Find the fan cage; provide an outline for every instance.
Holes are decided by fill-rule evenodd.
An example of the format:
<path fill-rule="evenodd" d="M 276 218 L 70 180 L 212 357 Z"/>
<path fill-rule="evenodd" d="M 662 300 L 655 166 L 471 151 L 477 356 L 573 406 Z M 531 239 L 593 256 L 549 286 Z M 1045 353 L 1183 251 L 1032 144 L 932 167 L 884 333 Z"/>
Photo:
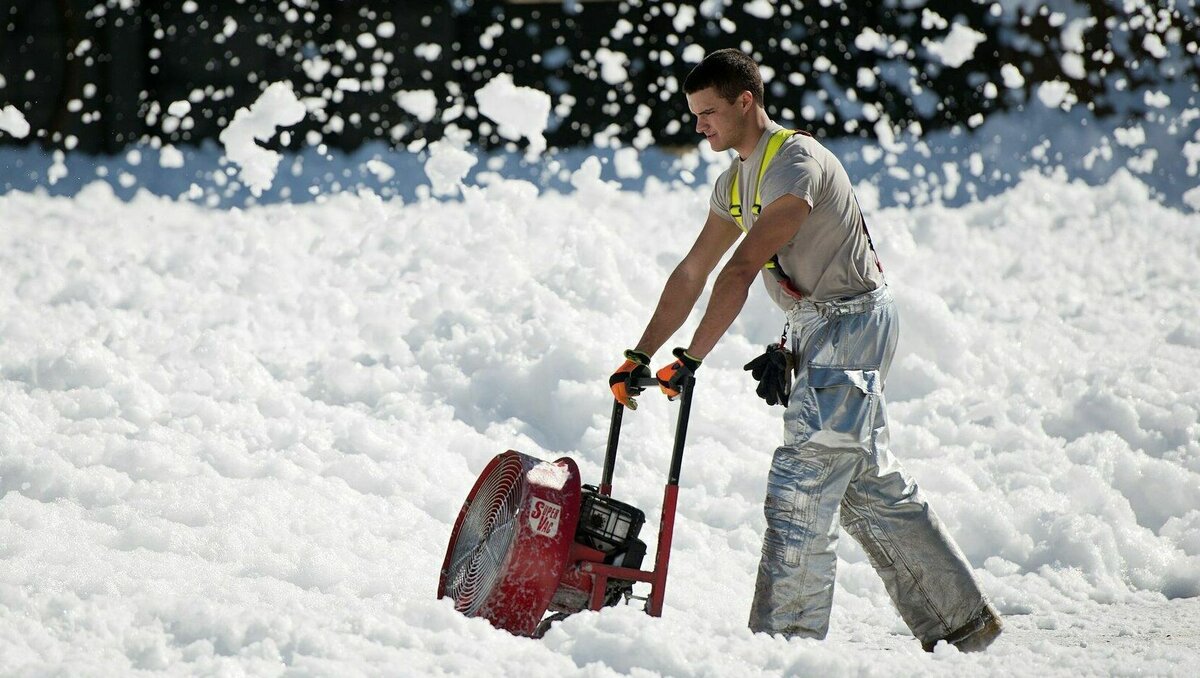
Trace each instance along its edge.
<path fill-rule="evenodd" d="M 523 467 L 518 457 L 512 456 L 504 459 L 492 472 L 476 494 L 462 522 L 454 543 L 447 573 L 445 594 L 453 599 L 457 610 L 468 616 L 474 616 L 486 601 L 502 572 L 504 561 L 519 527 L 516 517 L 522 501 L 525 488 Z"/>

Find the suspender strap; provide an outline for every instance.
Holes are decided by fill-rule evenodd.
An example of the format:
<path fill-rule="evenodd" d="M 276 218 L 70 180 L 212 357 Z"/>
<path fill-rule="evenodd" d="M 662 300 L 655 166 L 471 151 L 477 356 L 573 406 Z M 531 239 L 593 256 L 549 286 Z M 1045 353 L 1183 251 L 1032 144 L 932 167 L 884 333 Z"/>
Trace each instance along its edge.
<path fill-rule="evenodd" d="M 795 134 L 808 134 L 793 130 L 782 129 L 773 132 L 767 143 L 756 180 L 754 203 L 751 209 L 755 218 L 761 213 L 761 182 L 767 168 L 786 140 Z M 796 299 L 802 298 L 802 294 L 795 288 L 790 279 L 783 270 L 776 254 L 763 266 L 777 281 L 785 293 Z M 737 224 L 745 233 L 749 231 L 743 223 L 740 191 L 738 186 L 740 171 L 734 173 L 731 191 L 730 212 Z"/>
<path fill-rule="evenodd" d="M 761 183 L 766 170 L 786 140 L 796 134 L 811 136 L 808 132 L 794 130 L 782 129 L 773 132 L 767 143 L 756 180 L 754 202 L 751 208 L 752 214 L 756 217 L 761 213 Z M 764 269 L 768 270 L 788 295 L 798 299 L 802 298 L 801 294 L 793 285 L 790 279 L 783 270 L 777 255 L 772 255 L 771 259 L 764 265 Z M 734 173 L 731 189 L 730 204 L 730 212 L 736 223 L 744 232 L 749 232 L 743 221 L 743 213 L 739 188 L 740 171 Z M 851 192 L 860 213 L 860 221 L 870 249 L 875 257 L 878 270 L 882 273 L 883 268 L 865 221 L 865 217 L 855 195 Z"/>
<path fill-rule="evenodd" d="M 794 130 L 781 129 L 774 132 L 768 141 L 760 166 L 755 186 L 755 194 L 752 212 L 756 217 L 761 211 L 761 182 L 767 168 L 782 146 L 785 141 L 798 132 Z M 734 174 L 731 190 L 731 213 L 740 228 L 746 233 L 747 230 L 743 223 L 740 194 L 738 187 L 740 171 Z"/>
<path fill-rule="evenodd" d="M 852 193 L 856 206 L 860 213 L 860 221 L 870 249 L 875 258 L 878 271 L 882 274 L 883 270 L 882 264 L 874 245 L 865 220 L 865 216 L 859 203 L 856 196 Z"/>

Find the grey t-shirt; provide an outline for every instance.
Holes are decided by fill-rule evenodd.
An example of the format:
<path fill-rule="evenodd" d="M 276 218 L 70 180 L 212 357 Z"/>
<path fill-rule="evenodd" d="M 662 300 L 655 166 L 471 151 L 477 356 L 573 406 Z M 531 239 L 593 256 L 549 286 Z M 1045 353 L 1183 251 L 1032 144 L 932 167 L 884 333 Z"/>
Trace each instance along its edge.
<path fill-rule="evenodd" d="M 811 206 L 811 213 L 791 240 L 777 252 L 782 269 L 805 297 L 818 302 L 853 297 L 884 286 L 883 276 L 868 240 L 848 176 L 838 159 L 815 139 L 804 134 L 795 134 L 785 141 L 762 177 L 761 204 L 763 208 L 784 195 L 791 194 L 804 200 Z M 755 216 L 752 211 L 758 174 L 767 143 L 772 133 L 783 127 L 771 122 L 751 155 L 745 162 L 735 156 L 731 166 L 717 178 L 710 202 L 711 209 L 726 220 L 734 221 L 730 211 L 730 195 L 734 172 L 740 172 L 738 183 L 743 215 L 743 224 L 747 230 L 753 227 Z M 762 275 L 770 296 L 785 311 L 795 303 L 765 269 Z"/>

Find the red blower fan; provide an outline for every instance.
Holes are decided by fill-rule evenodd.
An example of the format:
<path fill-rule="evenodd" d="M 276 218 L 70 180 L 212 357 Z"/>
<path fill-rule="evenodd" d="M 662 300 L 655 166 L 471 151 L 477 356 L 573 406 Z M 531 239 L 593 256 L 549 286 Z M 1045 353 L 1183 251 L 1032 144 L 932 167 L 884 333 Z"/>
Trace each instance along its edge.
<path fill-rule="evenodd" d="M 661 616 L 677 498 L 679 476 L 694 383 L 690 377 L 683 385 L 674 444 L 663 501 L 655 563 L 652 570 L 640 570 L 647 546 L 637 538 L 644 519 L 643 512 L 610 496 L 624 406 L 614 402 L 601 485 L 581 485 L 576 464 L 567 457 L 549 463 L 512 450 L 497 455 L 486 466 L 466 498 L 452 531 L 440 576 L 438 598 L 450 597 L 463 615 L 483 617 L 497 627 L 518 635 L 541 637 L 551 623 L 583 609 L 597 610 L 633 597 L 633 584 L 646 581 L 651 588 L 644 610 L 652 616 Z M 638 384 L 648 389 L 658 385 L 653 377 Z"/>

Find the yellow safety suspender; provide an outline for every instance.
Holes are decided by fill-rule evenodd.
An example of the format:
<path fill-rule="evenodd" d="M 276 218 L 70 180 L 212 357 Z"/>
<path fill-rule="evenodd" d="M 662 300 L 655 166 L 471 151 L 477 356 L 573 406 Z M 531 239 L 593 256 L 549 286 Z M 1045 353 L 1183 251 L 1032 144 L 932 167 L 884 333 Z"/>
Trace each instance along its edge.
<path fill-rule="evenodd" d="M 796 134 L 810 135 L 804 131 L 781 129 L 772 133 L 765 149 L 755 185 L 755 195 L 751 213 L 756 217 L 761 213 L 761 182 L 767 168 L 786 140 Z M 801 298 L 800 293 L 794 287 L 779 263 L 777 255 L 773 255 L 770 260 L 764 265 L 764 269 L 769 271 L 787 294 L 795 298 Z M 734 173 L 731 187 L 730 212 L 739 228 L 748 233 L 748 229 L 744 224 L 739 185 L 740 170 Z M 882 273 L 883 269 L 865 222 L 865 217 L 859 207 L 861 224 L 870 248 L 875 257 L 878 270 Z"/>
<path fill-rule="evenodd" d="M 794 130 L 781 129 L 773 133 L 766 146 L 755 185 L 755 197 L 752 212 L 756 218 L 761 211 L 761 182 L 767 168 L 785 141 L 798 132 Z M 731 206 L 730 211 L 737 224 L 746 233 L 748 229 L 743 225 L 740 193 L 738 189 L 740 171 L 734 173 L 733 181 L 731 187 Z"/>
<path fill-rule="evenodd" d="M 802 133 L 795 130 L 782 129 L 773 132 L 767 143 L 755 184 L 755 190 L 754 203 L 751 209 L 753 214 L 756 218 L 760 213 L 762 208 L 761 201 L 761 182 L 767 168 L 782 146 L 785 141 L 795 134 Z M 730 212 L 736 223 L 744 232 L 749 232 L 743 222 L 741 200 L 739 188 L 740 169 L 734 173 L 731 189 Z M 784 284 L 786 278 L 778 261 L 777 256 L 773 255 L 769 261 L 764 265 L 764 269 L 770 271 L 784 287 L 788 294 L 795 296 L 789 280 Z"/>

